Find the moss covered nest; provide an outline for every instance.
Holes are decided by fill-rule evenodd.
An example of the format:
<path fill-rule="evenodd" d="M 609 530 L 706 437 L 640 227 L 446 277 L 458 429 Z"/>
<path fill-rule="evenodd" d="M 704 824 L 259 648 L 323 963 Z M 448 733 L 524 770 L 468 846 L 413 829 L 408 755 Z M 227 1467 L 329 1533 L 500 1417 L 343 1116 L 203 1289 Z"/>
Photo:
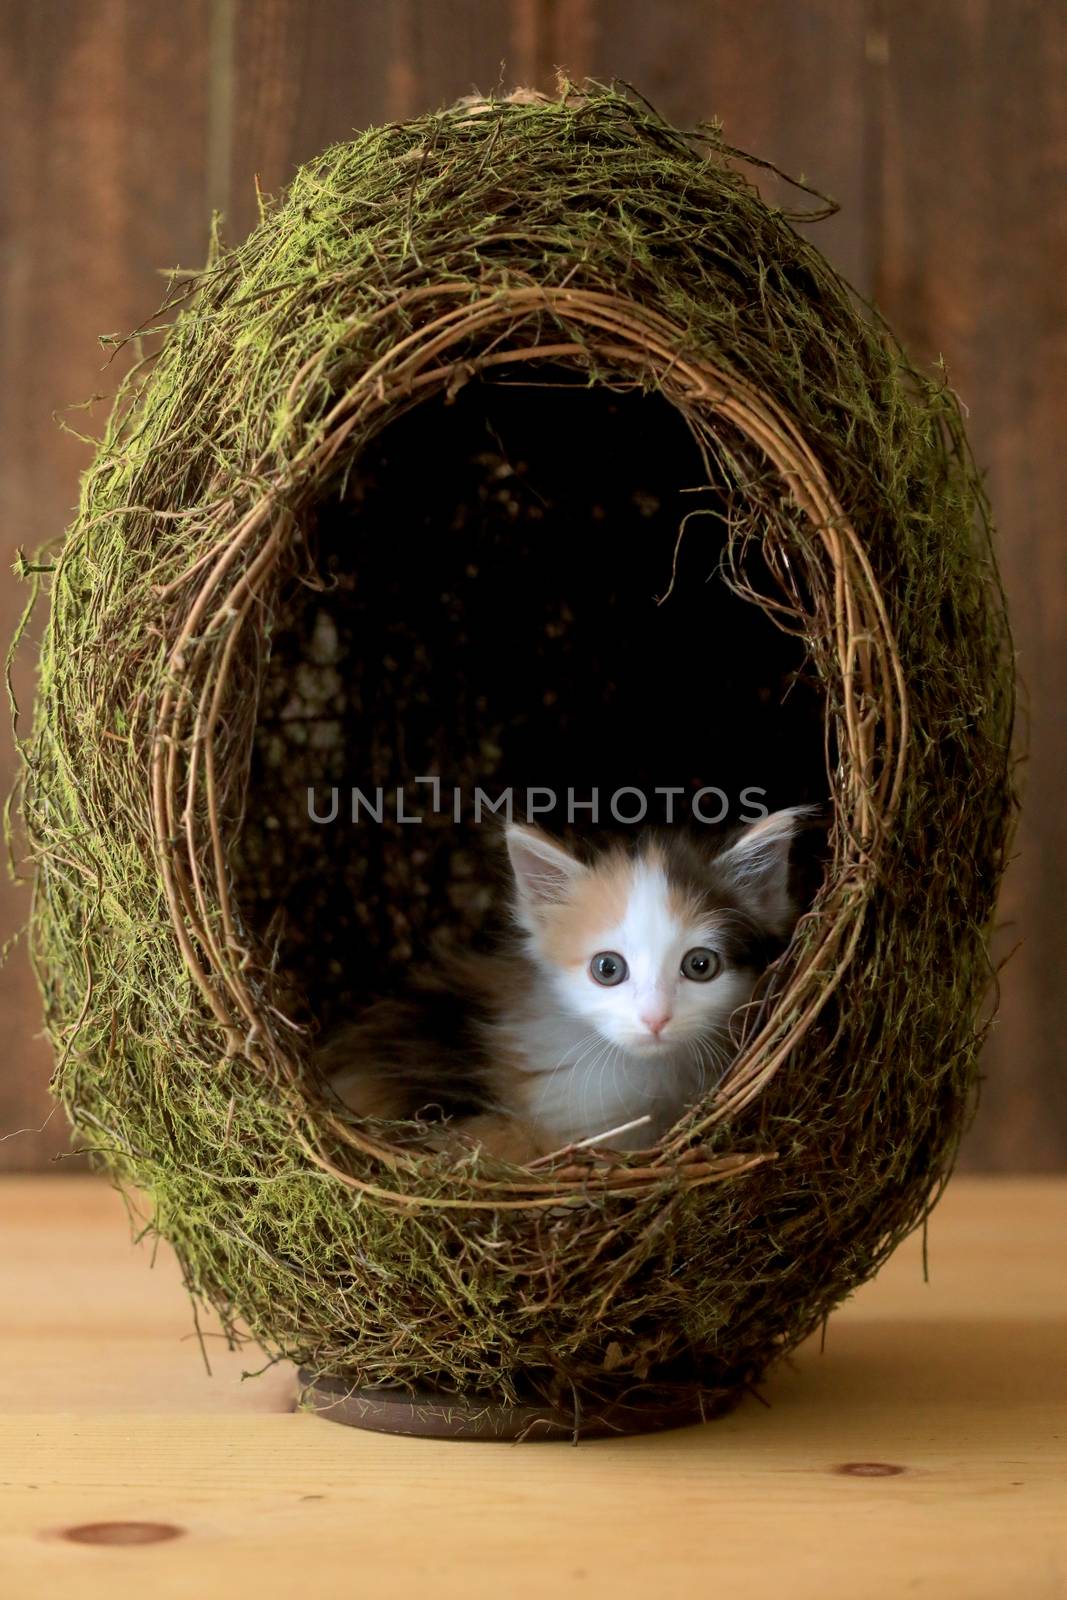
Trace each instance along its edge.
<path fill-rule="evenodd" d="M 35 875 L 31 941 L 56 1057 L 55 1086 L 83 1145 L 116 1180 L 148 1197 L 152 1227 L 175 1247 L 190 1293 L 214 1306 L 227 1330 L 326 1377 L 512 1402 L 543 1398 L 585 1409 L 681 1384 L 712 1410 L 730 1402 L 872 1274 L 940 1193 L 974 1103 L 989 967 L 986 942 L 1011 816 L 1012 657 L 983 498 L 944 375 L 922 376 L 783 210 L 768 206 L 715 128 L 678 132 L 630 94 L 591 88 L 469 102 L 335 146 L 303 168 L 247 240 L 171 286 L 164 335 L 124 382 L 53 569 L 35 725 L 24 745 L 22 801 Z M 833 818 L 824 876 L 785 956 L 766 974 L 729 1076 L 656 1148 L 622 1157 L 579 1149 L 527 1169 L 420 1149 L 411 1126 L 362 1123 L 331 1101 L 312 1070 L 315 1028 L 402 981 L 436 933 L 477 941 L 491 925 L 486 835 L 447 801 L 421 824 L 315 824 L 305 798 L 317 784 L 391 787 L 431 773 L 465 784 L 761 785 L 775 804 L 826 798 Z"/>

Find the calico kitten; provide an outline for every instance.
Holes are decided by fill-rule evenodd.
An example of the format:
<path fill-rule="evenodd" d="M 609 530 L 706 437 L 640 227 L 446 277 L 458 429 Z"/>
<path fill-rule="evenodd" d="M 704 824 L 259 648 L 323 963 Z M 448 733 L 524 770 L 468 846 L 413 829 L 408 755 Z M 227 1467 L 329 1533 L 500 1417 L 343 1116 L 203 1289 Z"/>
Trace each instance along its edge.
<path fill-rule="evenodd" d="M 319 1063 L 339 1097 L 361 1115 L 394 1119 L 445 1117 L 426 1129 L 430 1144 L 479 1143 L 496 1155 L 520 1162 L 584 1141 L 619 1149 L 647 1148 L 664 1135 L 683 1111 L 720 1078 L 738 1049 L 740 1015 L 762 970 L 785 948 L 799 912 L 791 887 L 791 846 L 809 808 L 777 811 L 725 839 L 709 840 L 678 831 L 644 832 L 626 846 L 614 845 L 583 861 L 535 826 L 511 825 L 506 832 L 517 937 L 512 948 L 490 955 L 447 959 L 420 983 L 408 1002 L 379 1002 L 326 1046 Z"/>

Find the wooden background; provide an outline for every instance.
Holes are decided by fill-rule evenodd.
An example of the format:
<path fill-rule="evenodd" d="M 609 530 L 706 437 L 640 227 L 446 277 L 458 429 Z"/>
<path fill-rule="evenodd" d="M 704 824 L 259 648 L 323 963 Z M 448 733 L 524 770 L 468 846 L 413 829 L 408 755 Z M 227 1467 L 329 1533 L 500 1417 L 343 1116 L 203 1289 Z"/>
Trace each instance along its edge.
<path fill-rule="evenodd" d="M 68 522 L 88 447 L 53 424 L 53 412 L 112 386 L 95 336 L 132 327 L 154 310 L 162 267 L 201 264 L 211 208 L 225 212 L 227 236 L 238 238 L 255 219 L 254 174 L 268 192 L 284 184 L 297 163 L 357 127 L 414 113 L 468 91 L 522 82 L 550 88 L 555 71 L 630 79 L 666 114 L 681 121 L 721 116 L 730 140 L 807 176 L 841 200 L 843 214 L 818 228 L 815 239 L 861 289 L 875 297 L 920 362 L 944 357 L 969 411 L 974 448 L 988 475 L 1031 715 L 1024 823 L 1003 906 L 1002 949 L 1023 941 L 1004 975 L 1000 1020 L 986 1055 L 987 1086 L 964 1160 L 977 1169 L 1055 1169 L 1067 1164 L 1065 908 L 1067 845 L 1060 781 L 1067 773 L 1067 728 L 1059 700 L 1067 681 L 1067 589 L 1063 525 L 1067 501 L 1067 3 L 1063 0 L 170 0 L 0 0 L 0 528 L 7 553 L 34 547 Z M 66 1145 L 58 1113 L 50 1121 L 36 994 L 20 950 L 0 975 L 0 1168 L 40 1166 Z M 0 887 L 0 939 L 25 917 L 26 891 Z M 22 600 L 16 583 L 0 581 L 0 632 L 9 635 Z M 5 787 L 12 760 L 5 740 L 0 777 Z"/>

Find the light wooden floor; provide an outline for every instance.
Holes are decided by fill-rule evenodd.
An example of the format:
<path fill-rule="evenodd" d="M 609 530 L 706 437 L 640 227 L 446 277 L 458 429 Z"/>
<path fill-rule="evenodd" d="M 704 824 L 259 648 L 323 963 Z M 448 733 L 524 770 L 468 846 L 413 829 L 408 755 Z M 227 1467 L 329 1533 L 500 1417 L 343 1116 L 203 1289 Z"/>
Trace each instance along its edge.
<path fill-rule="evenodd" d="M 206 1377 L 173 1260 L 130 1248 L 121 1202 L 93 1179 L 52 1177 L 0 1183 L 0 1591 L 7 1600 L 65 1595 L 327 1600 L 336 1597 L 526 1600 L 724 1595 L 730 1600 L 937 1595 L 939 1600 L 1044 1600 L 1067 1595 L 1067 1181 L 957 1180 L 930 1225 L 931 1282 L 924 1286 L 917 1238 L 831 1324 L 825 1353 L 810 1345 L 765 1385 L 769 1408 L 752 1401 L 718 1424 L 659 1437 L 568 1445 L 467 1444 L 370 1436 L 292 1411 L 293 1375 L 282 1369 L 242 1382 L 255 1356 L 213 1352 L 214 1377 Z M 122 1523 L 152 1542 L 115 1544 Z M 870 1464 L 900 1469 L 874 1476 Z"/>

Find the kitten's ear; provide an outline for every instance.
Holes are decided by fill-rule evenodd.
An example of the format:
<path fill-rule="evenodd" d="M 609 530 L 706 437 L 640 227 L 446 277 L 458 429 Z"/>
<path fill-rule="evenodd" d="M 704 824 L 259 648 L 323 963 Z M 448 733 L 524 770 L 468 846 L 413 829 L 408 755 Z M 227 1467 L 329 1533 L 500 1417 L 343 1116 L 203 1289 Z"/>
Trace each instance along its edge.
<path fill-rule="evenodd" d="M 516 887 L 519 911 L 534 917 L 546 906 L 563 898 L 577 879 L 584 875 L 585 869 L 565 848 L 536 827 L 512 824 L 506 828 L 505 838 Z"/>
<path fill-rule="evenodd" d="M 798 831 L 817 814 L 817 806 L 799 806 L 775 812 L 749 825 L 717 857 L 716 866 L 732 888 L 771 932 L 782 938 L 788 937 L 796 921 L 798 909 L 790 890 L 791 847 Z"/>

